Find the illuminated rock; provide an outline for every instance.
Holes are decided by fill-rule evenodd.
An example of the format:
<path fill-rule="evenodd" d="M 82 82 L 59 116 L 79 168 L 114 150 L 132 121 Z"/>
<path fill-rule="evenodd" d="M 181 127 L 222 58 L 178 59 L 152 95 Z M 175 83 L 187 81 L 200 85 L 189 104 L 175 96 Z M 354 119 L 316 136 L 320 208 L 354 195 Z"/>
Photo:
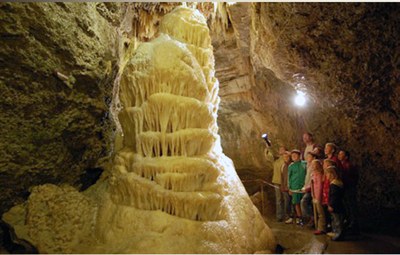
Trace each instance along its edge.
<path fill-rule="evenodd" d="M 219 100 L 218 93 L 218 82 L 214 75 L 214 63 L 212 47 L 206 20 L 199 12 L 188 8 L 179 7 L 164 17 L 160 25 L 160 36 L 150 42 L 141 44 L 123 68 L 118 93 L 120 108 L 118 117 L 122 130 L 123 147 L 115 154 L 112 170 L 87 191 L 80 193 L 68 187 L 59 188 L 53 185 L 36 186 L 26 205 L 16 206 L 3 216 L 4 220 L 13 227 L 18 237 L 27 240 L 44 253 L 251 253 L 272 251 L 276 244 L 270 230 L 248 196 L 235 171 L 232 161 L 222 153 L 216 120 Z"/>

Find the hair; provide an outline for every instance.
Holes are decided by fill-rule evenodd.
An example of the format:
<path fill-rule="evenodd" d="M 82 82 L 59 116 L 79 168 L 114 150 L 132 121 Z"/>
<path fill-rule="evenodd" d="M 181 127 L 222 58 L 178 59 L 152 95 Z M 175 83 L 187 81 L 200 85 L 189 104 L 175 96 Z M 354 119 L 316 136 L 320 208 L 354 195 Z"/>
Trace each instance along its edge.
<path fill-rule="evenodd" d="M 350 152 L 346 150 L 341 150 L 338 152 L 343 151 L 345 155 L 349 160 L 350 158 Z"/>
<path fill-rule="evenodd" d="M 311 134 L 311 133 L 307 131 L 308 132 L 304 132 L 304 134 L 306 134 L 312 138 L 313 138 L 313 134 Z"/>
<path fill-rule="evenodd" d="M 309 152 L 311 151 L 307 152 L 307 156 L 309 154 L 314 157 L 314 159 L 318 157 L 318 155 L 313 151 Z"/>
<path fill-rule="evenodd" d="M 330 164 L 329 165 L 329 166 L 327 167 L 332 166 L 336 167 L 336 162 L 334 160 L 330 159 L 324 159 L 324 164 L 325 162 Z"/>
<path fill-rule="evenodd" d="M 286 150 L 284 153 L 284 155 L 286 155 L 291 156 L 291 152 Z"/>
<path fill-rule="evenodd" d="M 326 146 L 328 146 L 332 147 L 333 151 L 333 154 L 337 152 L 338 150 L 338 146 L 337 148 L 336 144 L 332 143 L 326 143 Z"/>
<path fill-rule="evenodd" d="M 316 159 L 315 158 L 312 162 L 313 165 L 313 163 L 315 164 L 315 168 L 313 170 L 317 171 L 321 173 L 323 172 L 323 168 L 321 163 L 320 160 Z"/>
<path fill-rule="evenodd" d="M 329 173 L 330 174 L 336 179 L 338 179 L 338 176 L 337 171 L 335 166 L 331 166 L 327 167 L 325 170 L 324 168 L 324 173 L 327 174 Z"/>
<path fill-rule="evenodd" d="M 307 131 L 306 133 L 305 131 L 303 135 L 307 134 L 310 138 L 310 140 L 314 142 L 314 137 L 312 133 L 311 135 L 311 133 Z"/>

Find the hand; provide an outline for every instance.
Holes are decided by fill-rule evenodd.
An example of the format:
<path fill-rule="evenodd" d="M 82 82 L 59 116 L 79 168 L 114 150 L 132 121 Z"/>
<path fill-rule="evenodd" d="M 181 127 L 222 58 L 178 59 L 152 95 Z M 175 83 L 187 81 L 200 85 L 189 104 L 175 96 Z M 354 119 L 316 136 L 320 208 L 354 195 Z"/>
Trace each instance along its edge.
<path fill-rule="evenodd" d="M 330 206 L 328 206 L 328 210 L 329 212 L 333 212 L 334 211 L 332 207 Z"/>
<path fill-rule="evenodd" d="M 314 199 L 311 201 L 315 204 L 316 204 L 320 202 L 316 199 Z"/>

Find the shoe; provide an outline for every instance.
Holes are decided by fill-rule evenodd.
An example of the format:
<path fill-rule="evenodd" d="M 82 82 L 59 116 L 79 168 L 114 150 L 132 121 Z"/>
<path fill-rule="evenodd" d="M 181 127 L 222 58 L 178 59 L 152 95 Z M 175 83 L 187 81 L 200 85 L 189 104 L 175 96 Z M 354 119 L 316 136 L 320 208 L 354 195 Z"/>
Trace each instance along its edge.
<path fill-rule="evenodd" d="M 329 232 L 328 231 L 327 236 L 332 237 L 336 236 L 335 235 L 335 233 L 333 232 Z"/>
<path fill-rule="evenodd" d="M 296 220 L 296 224 L 302 226 L 305 224 L 303 222 L 302 219 L 297 218 Z"/>
<path fill-rule="evenodd" d="M 316 230 L 315 232 L 314 230 L 314 235 L 322 235 L 326 233 L 324 231 Z"/>
<path fill-rule="evenodd" d="M 292 224 L 293 222 L 293 218 L 290 218 L 284 222 L 287 224 Z"/>

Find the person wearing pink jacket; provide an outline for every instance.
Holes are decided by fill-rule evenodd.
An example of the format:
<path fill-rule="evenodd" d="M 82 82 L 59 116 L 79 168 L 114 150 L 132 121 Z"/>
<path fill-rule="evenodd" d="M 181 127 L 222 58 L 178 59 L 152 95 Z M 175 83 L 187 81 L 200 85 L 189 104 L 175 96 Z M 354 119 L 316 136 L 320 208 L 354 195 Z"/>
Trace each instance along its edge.
<path fill-rule="evenodd" d="M 316 231 L 313 233 L 316 235 L 320 235 L 326 233 L 326 220 L 324 210 L 322 205 L 323 195 L 323 180 L 324 172 L 320 160 L 316 159 L 311 162 L 312 171 L 311 176 L 311 193 L 313 200 L 314 211 L 316 215 L 314 216 L 316 221 Z"/>

